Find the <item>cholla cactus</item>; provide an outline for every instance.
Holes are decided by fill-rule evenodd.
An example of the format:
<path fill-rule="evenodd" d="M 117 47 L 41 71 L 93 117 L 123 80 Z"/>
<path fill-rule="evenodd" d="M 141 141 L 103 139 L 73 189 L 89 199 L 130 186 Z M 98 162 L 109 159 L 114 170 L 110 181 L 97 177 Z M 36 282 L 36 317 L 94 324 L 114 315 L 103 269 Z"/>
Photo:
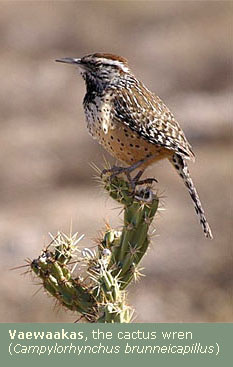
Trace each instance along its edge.
<path fill-rule="evenodd" d="M 71 310 L 79 313 L 89 322 L 118 323 L 128 323 L 132 319 L 133 311 L 127 304 L 125 289 L 132 279 L 139 275 L 138 265 L 149 245 L 148 231 L 158 207 L 158 199 L 148 186 L 134 192 L 129 181 L 117 176 L 113 177 L 106 173 L 101 179 L 110 196 L 124 206 L 124 223 L 122 231 L 118 231 L 108 228 L 99 242 L 95 251 L 86 248 L 81 250 L 78 246 L 81 238 L 76 235 L 70 236 L 60 233 L 53 239 L 51 244 L 46 248 L 38 258 L 32 261 L 30 265 L 32 270 L 41 280 L 45 290 L 57 299 L 58 303 Z"/>

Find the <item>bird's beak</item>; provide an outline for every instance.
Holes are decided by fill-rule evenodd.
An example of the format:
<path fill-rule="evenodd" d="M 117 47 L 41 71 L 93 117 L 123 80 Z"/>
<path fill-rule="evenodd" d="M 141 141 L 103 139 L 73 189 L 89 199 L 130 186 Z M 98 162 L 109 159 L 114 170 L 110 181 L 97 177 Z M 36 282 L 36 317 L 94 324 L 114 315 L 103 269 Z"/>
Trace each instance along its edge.
<path fill-rule="evenodd" d="M 62 59 L 57 59 L 54 61 L 58 62 L 72 64 L 76 65 L 80 65 L 81 63 L 81 59 L 79 58 L 60 58 Z"/>

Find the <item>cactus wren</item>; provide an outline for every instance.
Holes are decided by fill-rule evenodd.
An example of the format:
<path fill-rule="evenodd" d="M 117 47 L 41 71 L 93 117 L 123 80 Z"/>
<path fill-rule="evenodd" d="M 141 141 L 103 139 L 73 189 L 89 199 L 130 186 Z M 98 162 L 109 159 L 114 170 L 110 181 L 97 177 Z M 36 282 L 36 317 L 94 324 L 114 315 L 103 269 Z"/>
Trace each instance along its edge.
<path fill-rule="evenodd" d="M 140 166 L 143 170 L 151 164 L 161 159 L 168 158 L 183 180 L 193 201 L 196 212 L 199 218 L 206 237 L 212 238 L 212 233 L 207 221 L 198 195 L 188 170 L 185 159 L 194 159 L 194 153 L 183 132 L 173 115 L 160 98 L 148 90 L 132 73 L 125 58 L 107 53 L 96 53 L 79 58 L 63 58 L 55 61 L 77 65 L 86 84 L 86 94 L 83 102 L 89 133 L 113 156 L 134 169 Z"/>

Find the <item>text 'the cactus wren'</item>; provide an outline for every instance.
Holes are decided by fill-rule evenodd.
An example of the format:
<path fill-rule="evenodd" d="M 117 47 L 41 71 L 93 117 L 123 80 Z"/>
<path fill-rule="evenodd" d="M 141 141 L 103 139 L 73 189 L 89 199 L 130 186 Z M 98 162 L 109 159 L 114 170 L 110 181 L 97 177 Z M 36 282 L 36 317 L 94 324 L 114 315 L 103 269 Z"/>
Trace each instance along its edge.
<path fill-rule="evenodd" d="M 81 74 L 85 81 L 87 90 L 83 102 L 89 133 L 113 156 L 134 169 L 140 166 L 143 170 L 151 164 L 161 159 L 168 158 L 183 180 L 193 201 L 198 216 L 206 237 L 212 238 L 211 230 L 207 222 L 200 200 L 188 170 L 186 159 L 194 159 L 194 153 L 183 132 L 173 115 L 159 97 L 150 92 L 130 71 L 127 60 L 122 57 L 106 53 L 96 53 L 79 58 L 63 58 L 55 61 L 76 65 L 80 68 Z"/>

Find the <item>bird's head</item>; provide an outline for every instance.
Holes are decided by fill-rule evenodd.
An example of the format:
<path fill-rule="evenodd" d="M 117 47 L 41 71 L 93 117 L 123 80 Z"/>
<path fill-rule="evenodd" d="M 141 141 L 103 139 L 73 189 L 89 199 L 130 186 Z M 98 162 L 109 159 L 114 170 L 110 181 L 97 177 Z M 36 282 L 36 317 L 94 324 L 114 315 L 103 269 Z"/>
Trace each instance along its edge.
<path fill-rule="evenodd" d="M 69 64 L 76 65 L 80 68 L 80 72 L 86 82 L 89 83 L 89 82 L 99 84 L 108 84 L 117 77 L 122 77 L 130 72 L 127 61 L 125 58 L 111 54 L 105 53 L 95 53 L 79 58 L 64 58 L 58 59 L 55 61 Z"/>

